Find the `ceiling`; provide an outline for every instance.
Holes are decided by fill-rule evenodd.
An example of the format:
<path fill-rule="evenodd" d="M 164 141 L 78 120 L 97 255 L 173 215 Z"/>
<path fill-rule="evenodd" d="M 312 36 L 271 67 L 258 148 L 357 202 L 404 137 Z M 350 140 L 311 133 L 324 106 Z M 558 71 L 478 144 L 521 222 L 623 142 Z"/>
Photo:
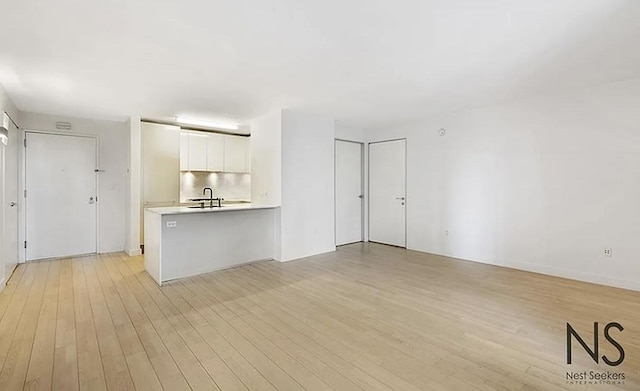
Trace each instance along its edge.
<path fill-rule="evenodd" d="M 640 77 L 640 1 L 630 0 L 386 0 L 98 0 L 21 0 L 2 3 L 3 26 L 0 30 L 0 81 L 20 110 L 87 117 L 123 119 L 131 115 L 162 119 L 180 115 L 243 122 L 276 108 L 303 108 L 325 113 L 354 126 L 367 127 L 502 101 L 529 94 L 576 88 Z"/>

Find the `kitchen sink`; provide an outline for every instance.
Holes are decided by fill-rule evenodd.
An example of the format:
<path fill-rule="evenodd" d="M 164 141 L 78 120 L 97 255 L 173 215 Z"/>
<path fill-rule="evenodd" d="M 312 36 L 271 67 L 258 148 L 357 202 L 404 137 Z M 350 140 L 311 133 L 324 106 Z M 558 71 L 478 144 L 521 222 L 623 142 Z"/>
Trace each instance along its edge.
<path fill-rule="evenodd" d="M 221 208 L 224 206 L 218 206 L 216 205 L 212 206 L 206 205 L 204 207 L 199 205 L 191 205 L 193 206 L 188 206 L 188 208 L 199 209 L 210 209 L 217 208 Z"/>

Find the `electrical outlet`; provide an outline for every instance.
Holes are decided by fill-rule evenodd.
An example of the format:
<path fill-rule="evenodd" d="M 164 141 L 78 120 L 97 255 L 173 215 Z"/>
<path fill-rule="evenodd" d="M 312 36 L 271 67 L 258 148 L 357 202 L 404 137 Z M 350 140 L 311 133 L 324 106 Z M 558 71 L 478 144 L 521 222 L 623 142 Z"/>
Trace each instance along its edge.
<path fill-rule="evenodd" d="M 605 249 L 604 247 L 603 255 L 606 257 L 612 257 L 612 249 L 607 247 Z"/>
<path fill-rule="evenodd" d="M 447 230 L 445 230 L 445 236 L 449 236 L 449 231 Z"/>
<path fill-rule="evenodd" d="M 172 228 L 177 226 L 177 222 L 175 221 L 167 221 L 166 225 L 168 229 L 169 228 Z"/>

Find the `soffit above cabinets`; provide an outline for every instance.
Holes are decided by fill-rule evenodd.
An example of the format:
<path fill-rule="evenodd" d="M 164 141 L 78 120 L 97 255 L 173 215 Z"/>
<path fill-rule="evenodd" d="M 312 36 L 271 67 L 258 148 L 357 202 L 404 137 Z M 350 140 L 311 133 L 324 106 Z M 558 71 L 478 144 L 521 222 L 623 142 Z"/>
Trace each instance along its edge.
<path fill-rule="evenodd" d="M 246 125 L 239 125 L 239 127 L 236 131 L 203 126 L 191 125 L 180 123 L 174 120 L 144 118 L 140 121 L 144 122 L 156 124 L 176 126 L 181 128 L 183 130 L 204 132 L 221 134 L 226 135 L 230 135 L 242 137 L 250 137 L 250 128 Z"/>

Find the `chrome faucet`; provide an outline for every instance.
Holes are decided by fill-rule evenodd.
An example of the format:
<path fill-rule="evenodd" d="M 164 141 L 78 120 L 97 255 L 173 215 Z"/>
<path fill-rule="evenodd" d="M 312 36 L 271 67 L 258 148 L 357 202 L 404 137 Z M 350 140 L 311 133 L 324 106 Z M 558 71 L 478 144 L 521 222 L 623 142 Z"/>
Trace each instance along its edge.
<path fill-rule="evenodd" d="M 208 190 L 210 191 L 210 195 L 209 199 L 210 203 L 210 207 L 213 208 L 213 189 L 209 187 L 205 187 L 203 190 L 203 195 L 206 195 L 206 191 Z"/>

